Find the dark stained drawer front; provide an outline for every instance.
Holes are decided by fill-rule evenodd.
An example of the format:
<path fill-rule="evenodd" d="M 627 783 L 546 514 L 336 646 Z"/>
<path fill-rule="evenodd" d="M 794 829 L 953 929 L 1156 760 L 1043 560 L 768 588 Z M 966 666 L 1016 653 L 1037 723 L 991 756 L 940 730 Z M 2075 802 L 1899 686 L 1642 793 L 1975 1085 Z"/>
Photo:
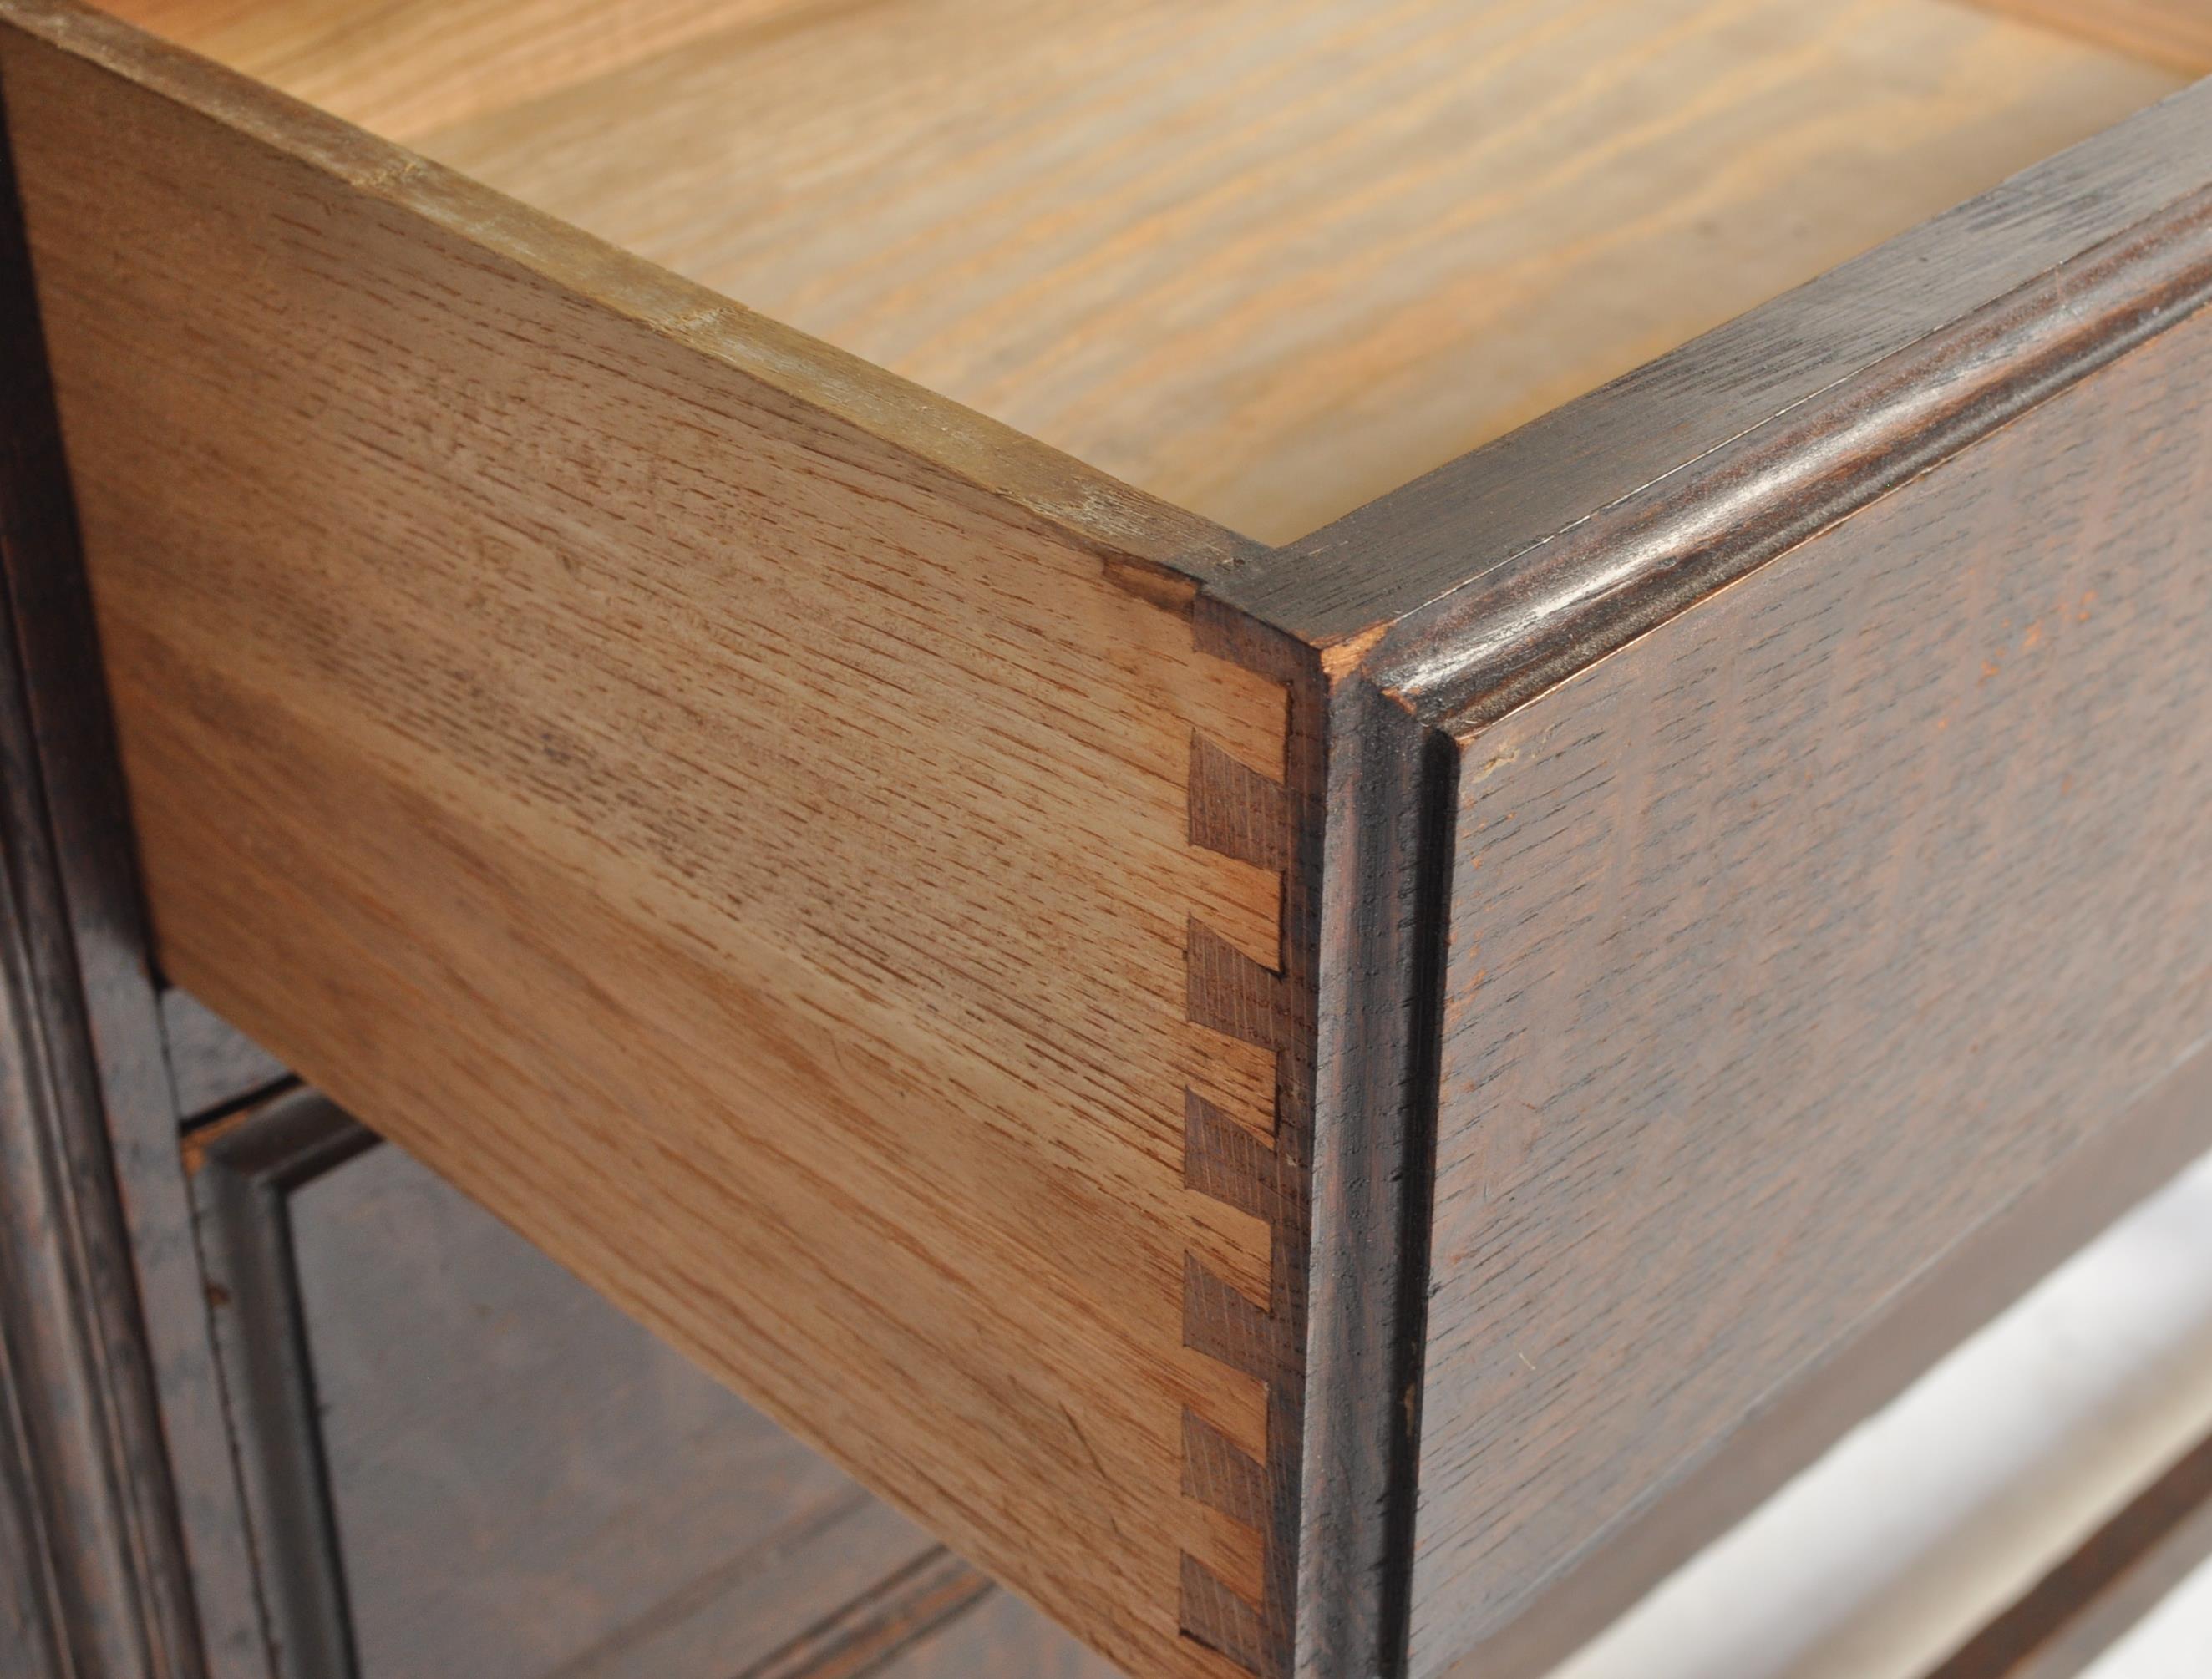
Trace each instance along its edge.
<path fill-rule="evenodd" d="M 1348 987 L 1344 1065 L 1368 1086 L 1396 1073 L 1431 1096 L 1433 1178 L 1418 1199 L 1396 1325 L 1419 1336 L 1407 1593 L 1413 1673 L 1535 1671 L 1753 1486 L 1773 1483 L 1821 1435 L 1849 1425 L 1821 1396 L 1904 1379 L 1947 1291 L 1983 1309 L 2081 1233 L 2080 1208 L 2114 1211 L 2203 1144 L 2212 985 L 2212 203 L 2196 169 L 2158 170 L 2167 148 L 2208 154 L 2201 93 L 2060 161 L 1245 574 L 1243 595 L 1328 635 L 1352 609 L 1297 563 L 1395 545 L 1407 614 L 1361 644 L 1370 691 L 1345 703 L 1352 800 L 1335 819 L 1373 905 L 1396 911 L 1413 1005 Z M 2134 196 L 2118 223 L 2085 231 L 2081 210 Z M 1887 1376 L 1854 1361 L 1860 1343 L 1882 1345 Z"/>
<path fill-rule="evenodd" d="M 1969 1232 L 2033 1189 L 2191 1055 L 2212 1023 L 2212 427 L 2197 406 L 2212 375 L 2212 321 L 2167 333 L 1540 700 L 1462 735 L 1443 1037 L 1416 1602 L 1432 1657 L 1459 1648 L 1515 1608 L 1507 1583 L 1541 1579 L 1691 1464 Z"/>

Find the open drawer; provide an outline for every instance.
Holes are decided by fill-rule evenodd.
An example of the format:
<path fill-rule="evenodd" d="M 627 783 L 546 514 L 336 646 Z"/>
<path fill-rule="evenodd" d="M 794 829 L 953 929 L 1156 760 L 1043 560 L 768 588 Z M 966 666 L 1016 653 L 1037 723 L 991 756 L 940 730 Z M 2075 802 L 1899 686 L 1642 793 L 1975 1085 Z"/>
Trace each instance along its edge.
<path fill-rule="evenodd" d="M 692 1357 L 1137 1676 L 1525 1672 L 1541 1664 L 2195 1145 L 2212 1122 L 2179 1092 L 2212 1017 L 2212 98 L 2175 91 L 2212 40 L 2184 9 L 1739 3 L 580 0 L 127 0 L 128 21 L 62 0 L 0 0 L 0 94 L 77 524 L 163 971 Z"/>

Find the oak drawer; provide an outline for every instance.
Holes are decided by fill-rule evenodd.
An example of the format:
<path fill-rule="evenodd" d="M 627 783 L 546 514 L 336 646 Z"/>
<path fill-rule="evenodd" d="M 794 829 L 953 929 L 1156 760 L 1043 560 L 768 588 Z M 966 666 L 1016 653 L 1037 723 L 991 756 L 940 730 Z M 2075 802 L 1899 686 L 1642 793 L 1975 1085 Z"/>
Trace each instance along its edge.
<path fill-rule="evenodd" d="M 2212 101 L 2180 88 L 2201 41 L 1951 0 L 1667 5 L 883 3 L 123 4 L 154 34 L 65 0 L 0 0 L 0 89 L 63 441 L 163 971 L 664 1337 L 1135 1674 L 1516 1671 L 1542 1660 L 1891 1378 L 1971 1323 L 1956 1267 L 2024 1277 L 2113 1194 L 2185 1151 L 2173 1095 L 2212 1017 L 2212 662 L 2205 660 Z"/>

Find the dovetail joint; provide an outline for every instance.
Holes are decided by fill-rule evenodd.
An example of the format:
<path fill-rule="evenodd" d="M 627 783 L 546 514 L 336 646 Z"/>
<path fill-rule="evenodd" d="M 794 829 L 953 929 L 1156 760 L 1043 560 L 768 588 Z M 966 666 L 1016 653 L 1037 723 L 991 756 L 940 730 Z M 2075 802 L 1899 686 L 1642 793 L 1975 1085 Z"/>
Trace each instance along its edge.
<path fill-rule="evenodd" d="M 1189 753 L 1188 836 L 1191 845 L 1279 875 L 1292 863 L 1291 796 L 1283 783 L 1247 765 L 1202 733 L 1194 733 Z M 1260 962 L 1195 916 L 1187 922 L 1185 1013 L 1190 1023 L 1276 1053 L 1279 1062 L 1285 1050 L 1284 964 Z M 1198 1091 L 1185 1090 L 1183 1180 L 1187 1188 L 1277 1226 L 1282 1201 L 1273 1113 L 1240 1116 L 1225 1112 Z M 1187 1250 L 1184 1267 L 1183 1341 L 1186 1347 L 1266 1384 L 1275 1378 L 1272 1314 Z M 1269 1604 L 1251 1602 L 1187 1551 L 1180 1557 L 1180 1627 L 1184 1636 L 1223 1655 L 1255 1676 L 1277 1674 L 1287 1658 L 1270 1629 Z M 1182 1417 L 1181 1493 L 1267 1539 L 1271 1525 L 1271 1483 L 1267 1465 L 1188 1408 Z"/>

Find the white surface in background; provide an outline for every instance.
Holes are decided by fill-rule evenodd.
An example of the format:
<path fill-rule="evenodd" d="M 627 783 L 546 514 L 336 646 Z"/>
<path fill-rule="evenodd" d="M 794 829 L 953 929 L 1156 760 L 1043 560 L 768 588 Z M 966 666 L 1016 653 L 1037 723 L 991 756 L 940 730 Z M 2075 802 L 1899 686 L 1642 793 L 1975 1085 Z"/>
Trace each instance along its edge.
<path fill-rule="evenodd" d="M 2094 1244 L 1672 1578 L 1555 1674 L 1554 1679 L 1893 1679 L 1920 1673 L 2008 1603 L 2212 1427 L 2212 1157 L 2209 1157 Z M 2095 1679 L 2212 1679 L 2212 1569 L 2198 1574 L 2096 1666 Z"/>
<path fill-rule="evenodd" d="M 2199 1568 L 2157 1609 L 2082 1675 L 2081 1679 L 2206 1679 L 2212 1672 L 2212 1563 Z"/>

